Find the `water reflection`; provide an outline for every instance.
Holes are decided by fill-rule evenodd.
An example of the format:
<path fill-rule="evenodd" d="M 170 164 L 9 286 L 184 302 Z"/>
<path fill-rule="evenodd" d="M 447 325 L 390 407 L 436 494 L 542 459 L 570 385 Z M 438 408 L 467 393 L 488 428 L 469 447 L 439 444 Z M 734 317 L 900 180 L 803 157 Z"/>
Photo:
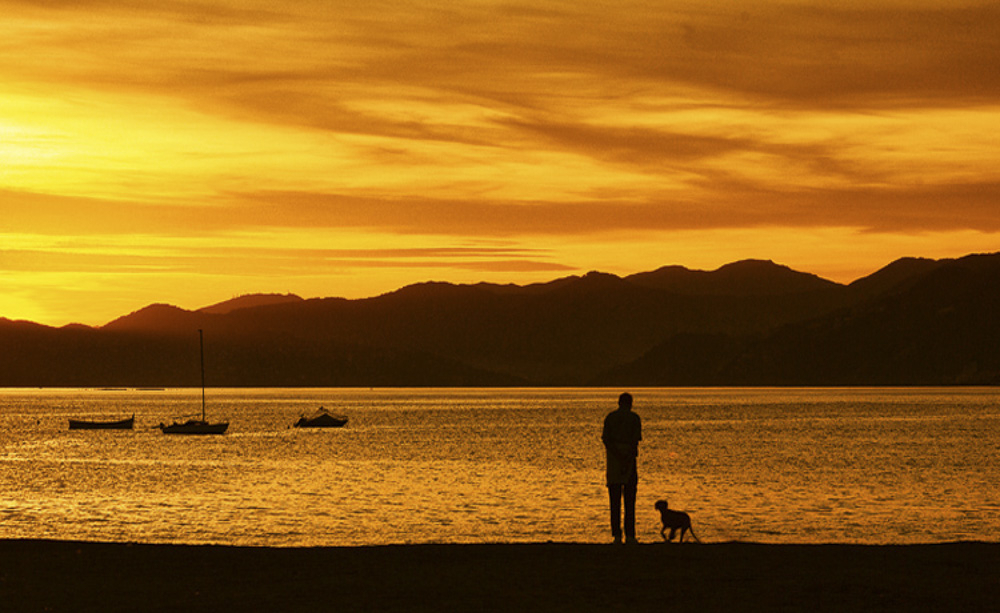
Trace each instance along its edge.
<path fill-rule="evenodd" d="M 557 541 L 605 542 L 606 507 L 600 425 L 620 390 L 226 390 L 214 392 L 208 401 L 232 422 L 230 433 L 214 438 L 166 437 L 148 427 L 186 413 L 200 403 L 200 391 L 7 390 L 0 394 L 0 536 L 287 545 L 323 545 L 426 542 Z M 635 390 L 636 410 L 643 418 L 638 515 L 639 540 L 658 540 L 659 518 L 651 504 L 661 497 L 691 513 L 702 540 L 892 543 L 998 539 L 1000 499 L 997 495 L 998 393 L 983 389 L 733 390 Z M 111 416 L 136 412 L 136 430 L 123 432 L 69 432 L 66 421 L 74 415 Z M 290 428 L 299 415 L 322 404 L 352 417 L 348 428 L 317 431 Z"/>

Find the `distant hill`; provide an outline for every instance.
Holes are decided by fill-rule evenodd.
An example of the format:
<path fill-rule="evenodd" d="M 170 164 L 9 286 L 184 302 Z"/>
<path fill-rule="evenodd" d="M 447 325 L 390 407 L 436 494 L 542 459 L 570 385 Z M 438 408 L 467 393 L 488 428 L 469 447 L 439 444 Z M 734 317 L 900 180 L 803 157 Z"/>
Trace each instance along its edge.
<path fill-rule="evenodd" d="M 206 307 L 198 309 L 199 312 L 217 314 L 226 314 L 240 309 L 253 308 L 278 304 L 282 304 L 302 302 L 302 298 L 293 294 L 250 294 L 237 297 L 230 300 Z"/>
<path fill-rule="evenodd" d="M 937 261 L 929 259 L 915 258 L 903 258 L 892 263 L 873 274 L 853 282 L 850 287 L 853 292 L 865 296 L 874 296 L 904 289 L 927 274 L 949 263 L 948 261 Z"/>
<path fill-rule="evenodd" d="M 614 368 L 595 380 L 603 384 L 691 385 L 1000 385 L 1000 278 L 1000 255 L 973 255 L 956 260 L 901 260 L 847 288 L 853 298 L 846 306 L 816 317 L 789 323 L 763 336 L 677 336 L 657 346 L 636 361 Z"/>
<path fill-rule="evenodd" d="M 103 327 L 104 330 L 120 332 L 137 331 L 163 331 L 178 328 L 188 330 L 188 323 L 191 318 L 191 312 L 171 305 L 158 303 L 147 306 L 130 314 L 114 320 Z"/>
<path fill-rule="evenodd" d="M 197 330 L 205 330 L 207 383 L 219 386 L 780 385 L 1000 384 L 1000 326 L 995 315 L 1000 307 L 1000 254 L 946 260 L 903 259 L 847 286 L 767 261 L 747 260 L 705 272 L 673 266 L 625 277 L 596 272 L 530 285 L 420 283 L 369 299 L 311 298 L 272 294 L 244 296 L 192 312 L 165 304 L 151 305 L 97 328 L 76 325 L 60 329 L 0 319 L 0 386 L 191 386 L 199 384 Z"/>
<path fill-rule="evenodd" d="M 251 309 L 281 304 L 287 304 L 304 302 L 302 298 L 293 294 L 254 294 L 242 296 L 210 306 L 201 308 L 194 312 L 185 310 L 168 304 L 153 304 L 125 316 L 116 319 L 105 325 L 102 329 L 114 331 L 149 331 L 164 332 L 174 330 L 189 330 L 190 322 L 198 318 L 194 314 L 225 315 L 243 309 Z"/>
<path fill-rule="evenodd" d="M 664 267 L 652 272 L 640 273 L 626 277 L 626 281 L 639 285 L 689 295 L 719 295 L 742 296 L 781 295 L 829 290 L 838 284 L 811 274 L 801 273 L 769 261 L 746 260 L 726 265 L 712 272 L 690 270 L 679 266 Z"/>

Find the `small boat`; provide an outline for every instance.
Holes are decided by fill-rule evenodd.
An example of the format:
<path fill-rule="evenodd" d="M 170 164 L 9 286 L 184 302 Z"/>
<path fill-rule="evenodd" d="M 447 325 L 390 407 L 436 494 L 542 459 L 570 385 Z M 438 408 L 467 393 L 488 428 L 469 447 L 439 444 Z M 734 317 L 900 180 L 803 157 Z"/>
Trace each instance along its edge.
<path fill-rule="evenodd" d="M 309 416 L 302 415 L 294 425 L 296 427 L 310 427 L 314 428 L 325 427 L 342 427 L 346 425 L 348 421 L 348 417 L 335 415 L 328 410 L 321 406 L 315 413 Z"/>
<path fill-rule="evenodd" d="M 157 426 L 165 434 L 224 434 L 228 427 L 229 423 L 225 422 L 210 423 L 203 419 L 193 418 L 183 422 L 175 422 L 169 425 L 161 423 Z"/>
<path fill-rule="evenodd" d="M 96 430 L 133 430 L 135 417 L 134 414 L 130 418 L 112 421 L 103 421 L 85 420 L 69 419 L 69 429 Z"/>
<path fill-rule="evenodd" d="M 177 422 L 167 425 L 161 422 L 157 427 L 165 434 L 185 434 L 196 435 L 223 434 L 228 428 L 229 422 L 218 422 L 212 423 L 207 421 L 205 407 L 205 384 L 203 331 L 199 329 L 200 352 L 201 362 L 202 404 L 202 411 L 201 418 L 191 418 L 181 422 Z"/>

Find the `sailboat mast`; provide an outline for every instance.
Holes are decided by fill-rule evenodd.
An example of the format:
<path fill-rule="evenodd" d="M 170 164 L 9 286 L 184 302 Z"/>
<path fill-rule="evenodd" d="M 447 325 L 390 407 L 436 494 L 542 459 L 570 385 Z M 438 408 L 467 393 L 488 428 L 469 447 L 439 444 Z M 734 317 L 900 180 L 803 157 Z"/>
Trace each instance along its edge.
<path fill-rule="evenodd" d="M 201 370 L 202 403 L 202 421 L 205 421 L 206 416 L 205 409 L 205 379 L 204 356 L 203 329 L 199 329 L 200 356 Z"/>

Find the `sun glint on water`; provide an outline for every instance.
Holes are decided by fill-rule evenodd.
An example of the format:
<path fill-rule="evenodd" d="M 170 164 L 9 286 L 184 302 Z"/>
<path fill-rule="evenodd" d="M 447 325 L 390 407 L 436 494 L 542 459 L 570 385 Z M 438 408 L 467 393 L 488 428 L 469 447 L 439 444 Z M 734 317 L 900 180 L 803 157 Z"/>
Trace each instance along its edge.
<path fill-rule="evenodd" d="M 260 389 L 209 391 L 208 413 L 231 420 L 230 432 L 220 437 L 168 437 L 150 426 L 200 409 L 200 390 L 6 390 L 0 393 L 0 537 L 287 546 L 448 542 L 609 542 L 600 433 L 603 416 L 614 407 L 619 389 L 545 389 Z M 1000 539 L 1000 469 L 995 460 L 1000 450 L 1000 392 L 984 389 L 632 389 L 644 427 L 639 459 L 638 529 L 640 542 L 660 539 L 654 501 L 661 498 L 690 513 L 702 540 L 783 543 L 917 543 Z M 310 431 L 290 427 L 296 419 L 322 405 L 351 417 L 346 428 Z M 68 431 L 68 418 L 124 418 L 135 413 L 136 430 L 121 432 Z"/>

